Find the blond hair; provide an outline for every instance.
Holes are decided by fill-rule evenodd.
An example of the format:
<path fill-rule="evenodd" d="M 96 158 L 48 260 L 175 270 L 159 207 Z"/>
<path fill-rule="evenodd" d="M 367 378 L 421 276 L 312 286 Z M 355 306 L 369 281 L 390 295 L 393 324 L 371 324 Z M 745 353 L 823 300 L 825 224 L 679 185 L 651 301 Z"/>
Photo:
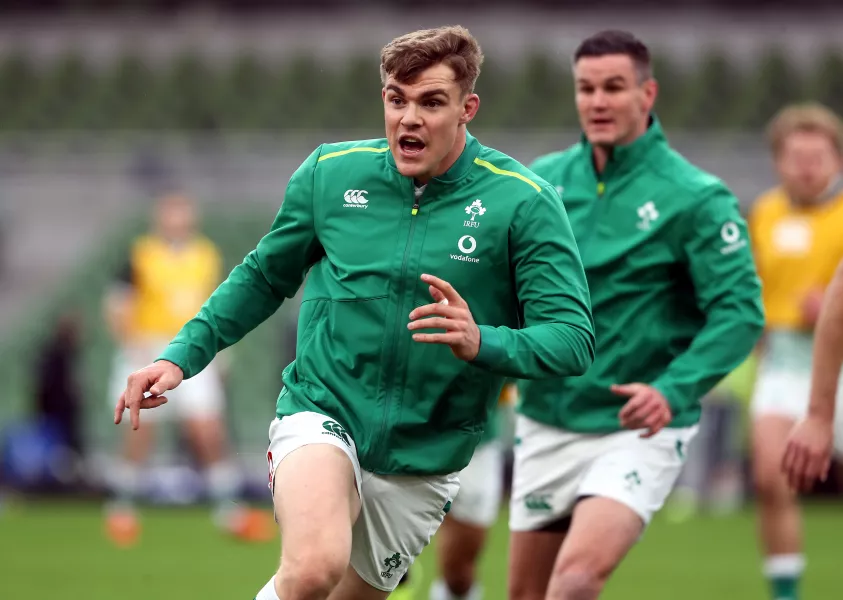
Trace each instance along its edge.
<path fill-rule="evenodd" d="M 774 154 L 779 153 L 787 137 L 793 133 L 798 132 L 818 133 L 827 136 L 839 154 L 843 154 L 843 124 L 838 116 L 828 108 L 818 103 L 805 103 L 787 106 L 777 113 L 768 126 L 767 135 L 770 146 Z"/>
<path fill-rule="evenodd" d="M 441 63 L 446 64 L 454 71 L 455 79 L 464 95 L 473 92 L 484 57 L 479 44 L 466 28 L 459 26 L 446 26 L 437 28 L 412 32 L 396 38 L 382 48 L 380 69 L 382 84 L 390 75 L 403 84 L 412 82 L 422 71 Z"/>

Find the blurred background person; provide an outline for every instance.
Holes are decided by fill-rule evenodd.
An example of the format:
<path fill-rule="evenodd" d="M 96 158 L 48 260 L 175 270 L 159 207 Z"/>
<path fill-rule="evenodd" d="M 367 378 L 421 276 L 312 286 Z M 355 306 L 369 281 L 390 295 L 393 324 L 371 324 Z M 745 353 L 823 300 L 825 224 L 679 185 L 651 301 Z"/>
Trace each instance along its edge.
<path fill-rule="evenodd" d="M 437 553 L 440 578 L 432 584 L 429 600 L 478 600 L 488 596 L 478 578 L 477 571 L 488 533 L 499 517 L 504 480 L 504 451 L 499 434 L 500 421 L 505 414 L 505 409 L 516 404 L 518 394 L 516 381 L 511 380 L 506 383 L 501 391 L 497 411 L 491 411 L 482 442 L 477 448 L 468 466 L 460 472 L 460 491 L 438 533 L 437 544 Z"/>
<path fill-rule="evenodd" d="M 666 506 L 666 513 L 669 519 L 675 522 L 682 522 L 703 512 L 723 516 L 740 511 L 747 495 L 744 474 L 744 459 L 746 446 L 744 409 L 752 395 L 757 358 L 753 355 L 730 374 L 701 401 L 702 410 L 699 433 L 689 445 L 688 457 L 676 487 Z"/>
<path fill-rule="evenodd" d="M 759 537 L 764 559 L 763 570 L 770 583 L 771 597 L 775 600 L 797 600 L 799 581 L 805 566 L 801 519 L 796 497 L 780 467 L 787 437 L 794 424 L 806 415 L 809 400 L 813 335 L 825 291 L 843 254 L 843 186 L 841 182 L 843 132 L 839 118 L 825 107 L 813 103 L 785 107 L 770 123 L 768 133 L 779 185 L 759 198 L 750 214 L 750 228 L 759 274 L 763 282 L 763 297 L 766 315 L 766 332 L 762 342 L 758 378 L 752 403 L 754 480 L 758 499 Z"/>
<path fill-rule="evenodd" d="M 197 231 L 197 209 L 194 200 L 181 192 L 162 195 L 154 206 L 152 231 L 133 241 L 129 262 L 118 282 L 111 288 L 105 302 L 106 318 L 117 345 L 110 398 L 115 404 L 129 374 L 153 362 L 180 327 L 196 313 L 221 280 L 221 258 L 215 245 Z M 242 483 L 237 464 L 231 460 L 225 421 L 225 393 L 218 359 L 201 373 L 170 393 L 168 405 L 147 413 L 142 426 L 136 431 L 126 429 L 122 458 L 109 478 L 113 496 L 106 506 L 107 532 L 115 543 L 126 545 L 135 542 L 140 529 L 134 504 L 143 494 L 144 466 L 154 450 L 156 422 L 164 418 L 177 418 L 183 425 L 187 440 L 204 472 L 207 492 L 214 505 L 214 521 L 224 530 L 247 539 L 264 539 L 272 536 L 271 522 L 265 522 L 260 513 L 246 510 L 238 501 Z"/>

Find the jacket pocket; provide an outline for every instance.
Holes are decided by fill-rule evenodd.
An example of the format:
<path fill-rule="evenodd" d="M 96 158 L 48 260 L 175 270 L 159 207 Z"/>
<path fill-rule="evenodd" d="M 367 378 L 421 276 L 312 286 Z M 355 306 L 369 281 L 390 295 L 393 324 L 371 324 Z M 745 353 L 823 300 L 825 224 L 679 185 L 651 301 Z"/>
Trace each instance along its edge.
<path fill-rule="evenodd" d="M 302 302 L 299 315 L 299 326 L 297 338 L 297 344 L 296 357 L 303 356 L 311 342 L 318 325 L 325 315 L 327 308 L 330 303 L 329 299 L 313 299 Z"/>
<path fill-rule="evenodd" d="M 302 345 L 297 356 L 302 371 L 307 379 L 317 379 L 334 394 L 341 394 L 352 402 L 376 397 L 386 315 L 387 296 L 371 298 L 348 300 L 319 299 L 310 302 L 318 303 L 302 332 Z"/>

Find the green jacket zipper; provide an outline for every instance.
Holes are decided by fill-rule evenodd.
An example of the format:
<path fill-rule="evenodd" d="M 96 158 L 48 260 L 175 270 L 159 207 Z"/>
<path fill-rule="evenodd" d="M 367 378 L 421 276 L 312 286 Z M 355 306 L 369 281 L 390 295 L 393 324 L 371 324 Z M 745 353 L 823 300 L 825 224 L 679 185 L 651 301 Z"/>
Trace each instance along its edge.
<path fill-rule="evenodd" d="M 596 234 L 597 225 L 606 210 L 606 198 L 605 200 L 606 185 L 604 180 L 605 168 L 603 174 L 596 174 L 597 183 L 596 188 L 597 198 L 589 213 L 589 222 L 588 233 L 584 242 L 581 246 L 583 253 L 591 247 L 591 244 Z"/>
<path fill-rule="evenodd" d="M 400 274 L 398 295 L 397 295 L 399 306 L 395 331 L 393 338 L 388 384 L 381 426 L 376 443 L 371 445 L 378 448 L 380 453 L 385 440 L 385 433 L 387 429 L 394 394 L 397 371 L 398 356 L 396 356 L 399 344 L 399 333 L 405 330 L 408 317 L 401 309 L 405 292 L 407 263 L 412 245 L 417 220 L 416 217 L 420 209 L 420 197 L 415 196 L 415 187 L 413 186 L 413 192 L 414 201 L 411 211 L 411 218 L 410 227 L 404 252 Z"/>

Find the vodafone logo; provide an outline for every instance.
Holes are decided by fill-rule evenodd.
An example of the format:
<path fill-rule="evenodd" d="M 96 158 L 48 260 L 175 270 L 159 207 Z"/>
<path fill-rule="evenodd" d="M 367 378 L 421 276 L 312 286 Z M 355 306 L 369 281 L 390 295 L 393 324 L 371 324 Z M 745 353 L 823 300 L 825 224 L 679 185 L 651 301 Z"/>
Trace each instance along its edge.
<path fill-rule="evenodd" d="M 475 238 L 469 235 L 463 235 L 459 240 L 458 247 L 462 253 L 466 254 L 470 254 L 474 252 L 477 244 Z"/>
<path fill-rule="evenodd" d="M 480 259 L 467 256 L 475 252 L 477 245 L 475 238 L 469 235 L 465 235 L 459 238 L 457 245 L 462 254 L 450 254 L 451 259 L 463 262 L 478 263 Z"/>

